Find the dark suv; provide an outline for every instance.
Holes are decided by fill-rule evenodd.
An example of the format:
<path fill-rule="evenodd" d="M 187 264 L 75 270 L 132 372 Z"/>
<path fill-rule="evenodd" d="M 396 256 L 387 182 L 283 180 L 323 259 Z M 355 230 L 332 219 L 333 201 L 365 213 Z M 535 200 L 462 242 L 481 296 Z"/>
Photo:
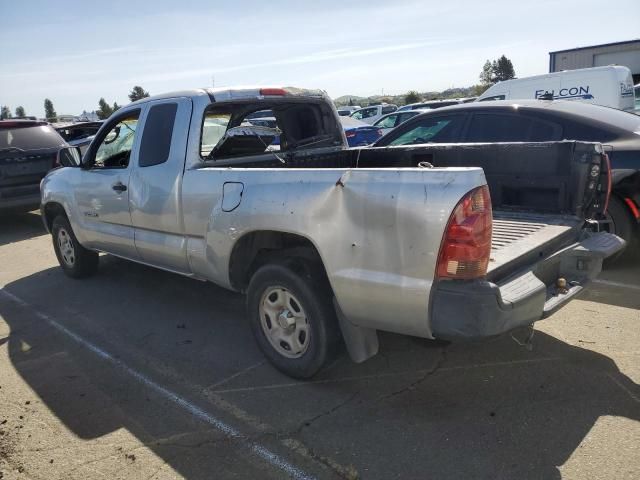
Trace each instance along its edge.
<path fill-rule="evenodd" d="M 38 208 L 40 201 L 40 182 L 47 172 L 56 166 L 56 159 L 58 150 L 67 143 L 48 123 L 28 120 L 5 120 L 0 122 L 0 212 L 13 211 L 28 211 Z"/>
<path fill-rule="evenodd" d="M 613 193 L 609 203 L 606 228 L 628 241 L 638 239 L 640 216 L 640 116 L 606 107 L 570 101 L 510 100 L 500 101 L 477 102 L 447 107 L 418 115 L 394 129 L 375 143 L 374 147 L 428 143 L 473 143 L 558 141 L 562 139 L 598 142 L 608 146 L 612 169 Z"/>

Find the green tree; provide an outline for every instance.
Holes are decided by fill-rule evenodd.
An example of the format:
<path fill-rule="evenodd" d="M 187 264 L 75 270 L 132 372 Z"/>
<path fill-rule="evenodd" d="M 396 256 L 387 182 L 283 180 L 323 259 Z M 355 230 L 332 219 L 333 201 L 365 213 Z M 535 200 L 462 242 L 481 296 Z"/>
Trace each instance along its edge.
<path fill-rule="evenodd" d="M 49 121 L 55 122 L 57 119 L 57 114 L 54 108 L 53 104 L 51 100 L 47 98 L 44 101 L 45 118 Z"/>
<path fill-rule="evenodd" d="M 516 77 L 514 68 L 512 62 L 503 54 L 499 59 L 492 64 L 493 71 L 494 77 L 494 83 L 498 82 L 512 79 Z"/>
<path fill-rule="evenodd" d="M 350 106 L 354 106 L 353 99 L 351 98 L 349 98 L 349 102 L 348 105 Z"/>
<path fill-rule="evenodd" d="M 489 85 L 493 84 L 493 66 L 491 61 L 487 60 L 485 63 L 479 76 L 482 85 Z"/>
<path fill-rule="evenodd" d="M 112 109 L 112 112 L 114 112 L 121 108 L 122 107 L 118 105 L 117 102 L 114 102 Z"/>
<path fill-rule="evenodd" d="M 407 93 L 404 100 L 405 104 L 409 104 L 416 103 L 420 102 L 421 100 L 420 96 L 417 91 L 412 90 Z"/>
<path fill-rule="evenodd" d="M 104 98 L 100 98 L 99 103 L 99 108 L 96 112 L 98 116 L 99 119 L 103 120 L 108 118 L 113 112 L 113 108 L 106 102 Z"/>
<path fill-rule="evenodd" d="M 26 115 L 25 109 L 21 106 L 18 106 L 15 111 L 15 115 L 18 117 L 25 117 Z"/>
<path fill-rule="evenodd" d="M 140 86 L 134 86 L 128 96 L 131 102 L 133 102 L 150 96 L 148 91 L 146 91 Z"/>
<path fill-rule="evenodd" d="M 12 117 L 11 111 L 9 107 L 7 106 L 2 106 L 1 110 L 0 111 L 0 119 L 4 120 Z"/>
<path fill-rule="evenodd" d="M 491 61 L 487 59 L 479 76 L 482 85 L 490 86 L 498 82 L 515 78 L 515 71 L 512 62 L 503 54 L 499 59 Z"/>
<path fill-rule="evenodd" d="M 472 95 L 475 96 L 479 96 L 483 94 L 491 85 L 489 84 L 478 84 L 473 87 Z"/>

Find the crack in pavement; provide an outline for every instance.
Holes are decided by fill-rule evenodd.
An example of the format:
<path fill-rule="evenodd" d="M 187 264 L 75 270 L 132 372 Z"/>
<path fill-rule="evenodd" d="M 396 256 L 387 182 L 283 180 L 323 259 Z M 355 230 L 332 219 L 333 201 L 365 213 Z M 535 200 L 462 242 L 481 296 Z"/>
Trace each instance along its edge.
<path fill-rule="evenodd" d="M 414 390 L 419 384 L 423 382 L 430 376 L 436 373 L 440 369 L 441 369 L 445 362 L 447 357 L 447 348 L 445 347 L 440 350 L 440 356 L 436 363 L 432 369 L 428 370 L 420 377 L 406 386 L 401 389 L 379 398 L 379 401 L 383 401 L 389 398 L 397 396 L 402 394 L 408 391 Z"/>
<path fill-rule="evenodd" d="M 292 430 L 287 434 L 292 435 L 299 434 L 303 429 L 311 426 L 315 422 L 321 418 L 328 416 L 334 413 L 352 401 L 360 392 L 359 390 L 352 394 L 347 398 L 341 402 L 330 409 L 301 422 L 299 426 L 295 429 Z"/>

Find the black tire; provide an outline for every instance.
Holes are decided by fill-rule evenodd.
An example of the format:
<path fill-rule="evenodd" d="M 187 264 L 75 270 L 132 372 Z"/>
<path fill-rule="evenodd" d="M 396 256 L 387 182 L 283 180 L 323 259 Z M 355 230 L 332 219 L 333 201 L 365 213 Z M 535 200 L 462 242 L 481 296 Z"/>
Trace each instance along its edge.
<path fill-rule="evenodd" d="M 622 238 L 630 245 L 635 239 L 637 227 L 637 223 L 633 217 L 627 206 L 622 200 L 617 197 L 612 195 L 609 202 L 607 213 L 607 218 L 611 223 L 611 227 L 610 231 Z"/>
<path fill-rule="evenodd" d="M 611 266 L 624 256 L 624 254 L 632 249 L 634 244 L 638 241 L 637 236 L 637 225 L 635 220 L 626 205 L 617 197 L 613 195 L 610 198 L 607 213 L 608 227 L 608 231 L 617 235 L 627 242 L 626 248 L 611 257 L 607 258 L 603 264 L 607 267 Z"/>
<path fill-rule="evenodd" d="M 66 275 L 73 278 L 82 278 L 87 277 L 93 274 L 97 271 L 99 260 L 98 253 L 92 251 L 85 248 L 79 243 L 67 218 L 62 215 L 58 215 L 53 221 L 51 231 L 55 253 L 61 267 Z"/>
<path fill-rule="evenodd" d="M 325 276 L 307 268 L 297 268 L 280 264 L 267 264 L 256 271 L 249 284 L 247 295 L 248 314 L 252 331 L 260 348 L 268 360 L 279 370 L 289 376 L 300 379 L 310 378 L 334 357 L 340 338 L 339 328 L 332 300 L 332 293 Z M 308 342 L 303 352 L 293 351 L 292 342 L 280 341 L 278 346 L 274 346 L 267 332 L 274 316 L 267 313 L 262 317 L 261 304 L 264 312 L 269 297 L 275 298 L 276 290 L 288 294 L 294 298 L 305 319 L 309 335 L 297 336 L 298 344 L 304 344 L 304 339 Z M 287 317 L 289 312 L 285 309 L 286 315 L 281 313 L 276 318 Z M 279 325 L 274 323 L 274 327 L 280 328 L 281 332 L 287 332 Z M 294 332 L 290 338 L 294 337 L 298 327 L 294 325 Z M 299 355 L 295 359 L 284 355 Z M 298 311 L 293 304 L 292 313 Z M 290 345 L 288 352 L 286 345 Z"/>

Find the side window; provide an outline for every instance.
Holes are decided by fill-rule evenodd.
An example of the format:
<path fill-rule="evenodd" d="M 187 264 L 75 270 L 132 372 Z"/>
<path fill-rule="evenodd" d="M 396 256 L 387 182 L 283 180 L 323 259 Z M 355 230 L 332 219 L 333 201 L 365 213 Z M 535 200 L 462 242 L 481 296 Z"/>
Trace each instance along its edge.
<path fill-rule="evenodd" d="M 474 114 L 471 121 L 467 135 L 466 142 L 521 142 L 528 141 L 529 137 L 529 129 L 532 122 L 529 118 L 517 115 L 495 114 Z"/>
<path fill-rule="evenodd" d="M 563 139 L 563 130 L 560 124 L 536 119 L 533 118 L 529 137 L 529 141 L 535 142 L 550 141 L 558 141 Z"/>
<path fill-rule="evenodd" d="M 618 134 L 611 130 L 614 128 L 607 126 L 607 129 L 593 126 L 586 123 L 581 123 L 574 121 L 565 121 L 563 133 L 563 138 L 575 140 L 593 141 L 602 142 L 608 142 L 617 138 Z"/>
<path fill-rule="evenodd" d="M 207 112 L 205 115 L 202 129 L 201 148 L 201 155 L 204 159 L 210 154 L 212 150 L 218 143 L 224 135 L 231 119 L 231 114 L 229 113 Z"/>
<path fill-rule="evenodd" d="M 382 119 L 379 121 L 374 125 L 380 128 L 394 128 L 395 126 L 398 115 L 389 115 L 389 116 Z"/>
<path fill-rule="evenodd" d="M 383 116 L 385 114 L 391 113 L 397 110 L 397 107 L 395 106 L 383 106 L 382 108 L 382 112 Z"/>
<path fill-rule="evenodd" d="M 452 115 L 448 116 L 431 116 L 423 118 L 409 126 L 408 129 L 391 141 L 388 145 L 402 145 L 426 143 L 448 143 L 458 141 L 460 132 L 464 121 L 465 115 Z"/>
<path fill-rule="evenodd" d="M 356 112 L 352 117 L 353 118 L 360 120 L 374 116 L 377 114 L 377 110 L 376 106 L 371 108 L 366 108 Z"/>
<path fill-rule="evenodd" d="M 501 100 L 505 100 L 505 95 L 503 94 L 501 95 L 496 95 L 480 99 L 479 101 L 488 101 Z"/>
<path fill-rule="evenodd" d="M 177 109 L 177 103 L 165 103 L 152 106 L 147 116 L 145 123 L 141 141 L 139 160 L 140 167 L 145 167 L 162 164 L 168 160 L 169 156 L 174 125 Z"/>
<path fill-rule="evenodd" d="M 378 115 L 378 109 L 377 107 L 373 107 L 366 110 L 363 118 L 369 118 Z"/>
<path fill-rule="evenodd" d="M 119 118 L 115 124 L 103 135 L 97 148 L 92 168 L 100 169 L 105 168 L 125 168 L 128 166 L 131 152 L 136 136 L 136 132 L 140 111 L 138 110 L 125 116 Z"/>
<path fill-rule="evenodd" d="M 418 114 L 417 112 L 413 113 L 414 112 L 405 112 L 407 113 L 403 113 L 399 114 L 398 118 L 397 125 L 399 125 L 414 117 Z"/>

